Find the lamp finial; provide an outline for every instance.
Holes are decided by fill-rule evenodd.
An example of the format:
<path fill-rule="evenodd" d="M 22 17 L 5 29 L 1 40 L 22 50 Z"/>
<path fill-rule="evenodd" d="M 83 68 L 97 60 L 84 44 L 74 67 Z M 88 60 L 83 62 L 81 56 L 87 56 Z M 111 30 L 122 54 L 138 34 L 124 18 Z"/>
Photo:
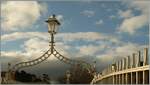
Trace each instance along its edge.
<path fill-rule="evenodd" d="M 52 17 L 55 18 L 55 14 L 53 14 Z"/>

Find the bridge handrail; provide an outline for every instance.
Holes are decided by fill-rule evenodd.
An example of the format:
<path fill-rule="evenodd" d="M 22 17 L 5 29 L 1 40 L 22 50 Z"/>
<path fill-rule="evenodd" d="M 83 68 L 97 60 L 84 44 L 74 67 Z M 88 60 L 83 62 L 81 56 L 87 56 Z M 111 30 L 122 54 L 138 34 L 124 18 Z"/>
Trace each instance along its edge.
<path fill-rule="evenodd" d="M 96 82 L 97 81 L 99 81 L 105 78 L 115 75 L 127 73 L 140 71 L 149 70 L 150 69 L 150 65 L 145 65 L 147 66 L 144 66 L 133 68 L 123 70 L 119 71 L 115 72 L 117 71 L 115 71 L 106 75 L 101 75 L 101 77 L 95 76 L 96 77 L 92 80 Z"/>
<path fill-rule="evenodd" d="M 140 71 L 149 70 L 150 66 L 148 63 L 149 54 L 148 53 L 148 48 L 144 48 L 143 55 L 144 56 L 141 56 L 141 52 L 139 51 L 138 50 L 138 55 L 137 59 L 135 59 L 135 55 L 137 54 L 133 53 L 132 58 L 133 60 L 131 61 L 129 55 L 127 58 L 127 61 L 126 59 L 126 58 L 125 58 L 118 62 L 114 64 L 113 64 L 102 71 L 101 73 L 97 74 L 96 74 L 91 83 L 93 83 L 93 81 L 99 81 L 103 79 L 111 76 L 114 75 L 122 74 L 132 72 Z M 142 58 L 140 57 L 143 57 L 143 61 L 139 60 Z M 129 62 L 132 62 L 132 65 L 131 63 Z"/>

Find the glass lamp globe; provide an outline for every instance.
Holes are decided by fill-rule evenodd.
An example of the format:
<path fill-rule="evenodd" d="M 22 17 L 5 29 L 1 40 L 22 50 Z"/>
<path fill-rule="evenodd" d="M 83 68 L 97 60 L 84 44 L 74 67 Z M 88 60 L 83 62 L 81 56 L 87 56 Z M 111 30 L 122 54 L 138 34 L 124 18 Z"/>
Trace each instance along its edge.
<path fill-rule="evenodd" d="M 58 25 L 59 27 L 60 23 L 56 18 L 54 14 L 53 16 L 49 17 L 48 20 L 45 21 L 48 23 L 48 32 L 51 33 L 56 34 L 56 33 L 58 29 Z"/>

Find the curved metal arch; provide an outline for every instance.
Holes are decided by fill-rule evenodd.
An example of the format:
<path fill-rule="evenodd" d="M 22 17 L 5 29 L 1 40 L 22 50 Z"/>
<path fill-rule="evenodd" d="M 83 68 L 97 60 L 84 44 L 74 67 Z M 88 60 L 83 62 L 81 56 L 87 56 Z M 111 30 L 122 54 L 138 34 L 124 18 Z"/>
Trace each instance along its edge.
<path fill-rule="evenodd" d="M 54 42 L 55 44 L 54 39 L 54 34 L 57 34 L 53 32 L 49 32 L 51 36 L 51 39 L 49 43 L 50 43 L 50 49 L 41 56 L 38 58 L 30 61 L 24 62 L 19 63 L 14 65 L 12 68 L 12 70 L 18 70 L 22 68 L 31 66 L 36 65 L 42 62 L 52 55 L 52 54 L 59 60 L 67 64 L 73 65 L 77 66 L 75 65 L 80 65 L 82 68 L 82 70 L 84 70 L 83 67 L 84 68 L 88 70 L 90 74 L 91 72 L 93 75 L 94 69 L 95 68 L 88 63 L 84 61 L 74 60 L 70 59 L 66 57 L 65 57 L 58 52 L 54 47 Z"/>
<path fill-rule="evenodd" d="M 90 64 L 85 62 L 86 61 L 83 61 L 79 60 L 81 61 L 77 60 L 72 60 L 62 55 L 54 48 L 53 53 L 54 56 L 59 60 L 65 63 L 73 65 L 77 65 L 77 64 L 81 65 L 81 66 L 89 71 L 89 73 L 92 73 L 94 69 Z"/>
<path fill-rule="evenodd" d="M 53 51 L 53 53 L 51 53 L 51 49 L 50 49 L 46 52 L 40 57 L 31 61 L 23 62 L 19 63 L 15 65 L 14 65 L 12 69 L 14 70 L 18 70 L 22 68 L 36 65 L 42 62 L 48 58 L 53 54 L 57 59 L 67 64 L 73 65 L 77 65 L 77 64 L 81 65 L 81 66 L 89 71 L 89 73 L 92 73 L 93 69 L 91 65 L 90 64 L 80 60 L 81 61 L 77 60 L 73 60 L 66 57 L 62 55 L 54 48 Z"/>
<path fill-rule="evenodd" d="M 12 70 L 18 70 L 22 68 L 31 66 L 36 65 L 42 62 L 48 58 L 48 56 L 49 58 L 51 54 L 50 49 L 43 54 L 43 55 L 36 59 L 30 61 L 24 62 L 19 63 L 14 65 L 12 68 Z"/>
<path fill-rule="evenodd" d="M 19 64 L 14 65 L 12 69 L 14 70 L 18 70 L 22 68 L 31 66 L 36 65 L 42 62 L 52 55 L 52 54 L 59 60 L 67 64 L 74 65 L 80 64 L 78 65 L 83 66 L 81 67 L 87 69 L 89 73 L 93 73 L 94 69 L 90 64 L 85 62 L 86 61 L 73 60 L 66 57 L 60 54 L 54 47 L 54 35 L 55 34 L 51 33 L 51 41 L 49 47 L 50 45 L 50 49 L 46 52 L 40 57 L 36 59 L 30 61 L 18 63 Z"/>

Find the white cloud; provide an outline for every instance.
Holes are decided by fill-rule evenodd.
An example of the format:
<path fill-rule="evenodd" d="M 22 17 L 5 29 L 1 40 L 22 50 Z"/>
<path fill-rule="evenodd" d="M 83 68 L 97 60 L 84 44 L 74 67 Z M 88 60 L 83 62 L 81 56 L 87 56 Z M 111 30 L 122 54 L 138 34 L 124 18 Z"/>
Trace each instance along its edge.
<path fill-rule="evenodd" d="M 95 55 L 96 52 L 101 50 L 101 46 L 87 45 L 83 45 L 85 46 L 80 46 L 79 49 L 81 55 L 92 55 L 90 56 Z"/>
<path fill-rule="evenodd" d="M 102 34 L 101 34 L 97 32 L 78 32 L 76 33 L 61 33 L 57 35 L 57 37 L 63 39 L 64 41 L 68 41 L 81 40 L 89 41 L 93 41 L 101 39 L 103 39 L 108 38 Z"/>
<path fill-rule="evenodd" d="M 110 48 L 106 50 L 105 51 L 103 54 L 97 55 L 97 58 L 102 62 L 107 63 L 107 64 L 111 62 L 111 63 L 119 60 L 123 58 L 128 56 L 132 56 L 133 53 L 137 53 L 138 51 L 142 51 L 143 49 L 144 48 L 149 46 L 134 44 L 136 43 L 125 43 L 121 45 L 120 46 L 114 47 L 113 46 Z"/>
<path fill-rule="evenodd" d="M 50 48 L 49 43 L 47 40 L 41 40 L 41 39 L 37 37 L 34 37 L 30 36 L 32 37 L 27 40 L 23 42 L 25 43 L 22 45 L 21 44 L 22 50 L 23 51 L 4 51 L 2 52 L 2 56 L 7 57 L 13 58 L 11 57 L 17 58 L 22 57 L 24 61 L 25 60 L 26 61 L 35 59 L 39 57 Z M 57 43 L 54 44 L 58 46 L 55 46 L 56 48 L 61 54 L 69 56 L 67 55 L 69 55 L 65 50 L 69 49 L 71 47 L 61 42 L 57 42 Z M 57 59 L 54 57 L 50 57 L 50 59 Z"/>
<path fill-rule="evenodd" d="M 80 13 L 88 17 L 91 17 L 95 15 L 95 12 L 90 10 L 85 10 L 82 12 Z"/>
<path fill-rule="evenodd" d="M 127 3 L 129 7 L 134 9 L 137 10 L 142 11 L 144 13 L 148 13 L 149 11 L 149 7 L 150 1 L 131 1 L 127 2 L 124 3 Z"/>
<path fill-rule="evenodd" d="M 142 28 L 143 26 L 148 25 L 148 20 L 149 22 L 148 17 L 149 16 L 148 13 L 149 15 L 148 11 L 150 10 L 148 10 L 150 2 L 148 1 L 128 1 L 124 3 L 130 8 L 128 9 L 133 9 L 138 10 L 142 13 L 140 15 L 129 17 L 125 16 L 126 15 L 131 16 L 131 11 L 123 12 L 124 16 L 124 17 L 126 17 L 121 24 L 119 28 L 118 27 L 119 32 L 126 32 L 132 35 L 135 33 L 136 33 L 137 30 Z"/>
<path fill-rule="evenodd" d="M 72 41 L 79 40 L 92 41 L 106 39 L 111 39 L 109 38 L 113 36 L 109 36 L 101 33 L 95 32 L 77 32 L 75 33 L 60 33 L 56 35 L 56 39 L 66 41 Z M 5 34 L 1 36 L 1 40 L 5 42 L 6 41 L 12 41 L 22 39 L 28 39 L 37 37 L 41 39 L 48 40 L 49 38 L 49 37 L 48 33 L 44 32 L 13 32 L 15 33 Z"/>
<path fill-rule="evenodd" d="M 139 15 L 141 16 L 137 16 L 127 19 L 124 20 L 119 28 L 119 31 L 122 32 L 128 32 L 130 34 L 134 34 L 136 31 L 137 30 L 141 28 L 147 24 L 148 24 L 148 16 L 146 15 Z"/>
<path fill-rule="evenodd" d="M 102 25 L 104 23 L 102 19 L 97 21 L 94 23 L 97 25 Z"/>
<path fill-rule="evenodd" d="M 79 50 L 81 55 L 94 54 L 102 49 L 107 48 L 107 45 L 113 43 L 120 43 L 120 41 L 117 37 L 109 35 L 96 32 L 79 32 L 75 33 L 60 33 L 56 35 L 56 39 L 58 39 L 56 43 L 56 47 L 60 53 L 65 54 L 63 55 L 71 56 L 65 51 L 71 48 L 73 48 L 68 45 L 64 43 L 69 42 L 70 42 L 78 40 L 82 40 L 87 41 L 97 42 L 98 44 L 102 43 L 98 41 L 106 41 L 111 43 L 109 43 L 103 42 L 103 45 L 98 46 L 96 45 L 84 45 L 80 47 L 78 47 Z M 21 39 L 27 39 L 22 46 L 22 47 L 24 50 L 23 54 L 27 54 L 25 55 L 29 57 L 35 56 L 33 58 L 39 57 L 39 55 L 40 55 L 49 48 L 48 37 L 49 36 L 48 33 L 44 32 L 13 32 L 15 33 L 6 34 L 2 35 L 1 40 L 3 41 L 1 42 L 14 41 Z M 61 41 L 58 41 L 59 40 Z"/>
<path fill-rule="evenodd" d="M 102 49 L 102 48 L 106 48 L 110 47 L 107 45 L 115 44 L 113 45 L 117 44 L 122 43 L 117 37 L 109 35 L 99 33 L 95 32 L 78 32 L 76 33 L 61 33 L 57 34 L 55 39 L 56 41 L 55 46 L 58 51 L 63 54 L 67 56 L 75 56 L 67 53 L 69 52 L 65 52 L 70 50 L 69 49 L 74 48 L 69 46 L 71 45 L 68 45 L 69 42 L 79 41 L 82 40 L 88 42 L 94 42 L 98 44 L 104 44 L 99 46 L 91 45 L 83 46 L 73 49 L 77 49 L 80 50 L 80 54 L 83 55 L 89 54 L 87 53 L 93 54 Z M 22 47 L 25 51 L 28 57 L 30 56 L 37 55 L 37 56 L 41 54 L 48 49 L 49 41 L 48 33 L 42 32 L 16 32 L 14 33 L 2 35 L 1 39 L 3 43 L 4 42 L 16 41 L 20 39 L 27 39 L 23 42 L 25 42 L 22 46 Z"/>
<path fill-rule="evenodd" d="M 38 57 L 48 50 L 50 47 L 48 41 L 42 40 L 41 42 L 41 39 L 37 38 L 34 38 L 27 40 L 24 44 L 23 46 L 26 52 L 26 54 L 29 54 L 27 55 L 33 58 L 31 59 L 35 58 L 34 59 Z M 59 42 L 58 42 L 54 44 L 57 46 L 55 46 L 57 50 L 58 51 L 62 54 L 66 56 L 69 56 L 69 54 L 65 51 L 71 47 L 63 43 Z M 55 60 L 57 59 L 53 56 L 51 56 L 50 58 L 51 60 Z"/>
<path fill-rule="evenodd" d="M 8 51 L 10 52 L 1 51 L 1 56 L 10 57 L 15 58 L 19 58 L 20 57 L 21 58 L 25 57 L 23 56 L 25 55 L 20 52 L 22 51 Z M 19 56 L 19 57 L 15 57 L 18 56 Z"/>
<path fill-rule="evenodd" d="M 130 18 L 134 16 L 132 13 L 132 10 L 128 10 L 124 11 L 120 10 L 119 9 L 118 14 L 121 18 Z"/>
<path fill-rule="evenodd" d="M 35 57 L 36 56 L 31 55 L 33 56 L 28 55 L 30 54 L 25 52 L 19 51 L 1 51 L 1 61 L 2 63 L 0 64 L 7 64 L 9 62 L 14 65 L 14 64 L 26 61 L 28 61 Z"/>
<path fill-rule="evenodd" d="M 2 30 L 9 31 L 15 31 L 20 29 L 24 29 L 27 28 L 33 24 L 38 20 L 41 15 L 41 11 L 42 12 L 46 10 L 46 5 L 44 4 L 45 5 L 40 4 L 36 1 L 9 1 L 7 2 L 3 2 L 1 7 L 2 7 L 1 11 L 2 15 Z"/>
<path fill-rule="evenodd" d="M 125 56 L 130 55 L 135 52 L 139 50 L 137 49 L 140 49 L 138 44 L 128 43 L 124 45 L 116 48 L 114 53 L 117 53 L 118 56 Z"/>
<path fill-rule="evenodd" d="M 113 59 L 113 55 L 109 54 L 102 54 L 97 56 L 98 62 L 99 60 L 102 64 L 103 62 L 103 65 L 105 65 L 112 61 Z"/>
<path fill-rule="evenodd" d="M 27 39 L 36 37 L 47 40 L 49 36 L 48 33 L 44 32 L 12 32 L 14 33 L 6 34 L 5 34 L 1 36 L 1 40 L 5 42 L 6 41 L 13 41 L 21 39 Z"/>
<path fill-rule="evenodd" d="M 21 50 L 23 51 L 2 51 L 1 53 L 2 55 L 0 56 L 7 58 L 9 58 L 20 59 L 20 63 L 22 61 L 27 61 L 32 60 L 39 57 L 45 52 L 46 52 L 47 48 L 48 47 L 46 42 L 36 40 L 38 41 L 32 41 L 35 39 L 30 40 L 26 41 L 24 45 L 23 45 L 24 47 L 25 48 Z"/>
<path fill-rule="evenodd" d="M 30 39 L 25 42 L 23 47 L 25 48 L 25 51 L 29 52 L 33 52 L 39 53 L 43 51 L 46 51 L 44 50 L 49 48 L 49 44 L 48 41 L 45 41 L 38 38 L 33 38 L 31 39 Z M 37 50 L 38 49 L 40 50 Z M 36 51 L 37 51 L 38 52 L 36 52 Z"/>
<path fill-rule="evenodd" d="M 23 49 L 20 51 L 2 51 L 2 55 L 1 56 L 5 57 L 12 58 L 12 57 L 17 59 L 18 58 L 19 59 L 20 57 L 22 61 L 28 61 L 36 58 L 41 56 L 42 54 L 48 50 L 48 46 L 49 46 L 47 41 L 41 41 L 41 39 L 37 38 L 34 38 L 30 39 L 26 41 L 25 41 L 23 45 L 21 45 Z"/>
<path fill-rule="evenodd" d="M 38 57 L 44 53 L 49 47 L 48 38 L 48 33 L 42 32 L 16 32 L 14 33 L 6 34 L 2 35 L 2 42 L 11 41 L 15 41 L 21 39 L 27 39 L 22 46 L 23 50 L 19 55 L 15 55 L 13 56 L 17 56 L 15 57 L 20 56 L 21 53 L 25 55 L 23 56 L 28 56 L 25 58 L 30 59 L 34 59 Z M 68 46 L 70 45 L 65 44 L 65 42 L 78 40 L 91 41 L 97 41 L 97 42 L 102 40 L 106 40 L 108 42 L 112 42 L 116 43 L 121 42 L 115 37 L 111 36 L 95 32 L 79 32 L 75 33 L 61 33 L 57 34 L 56 39 L 60 39 L 62 41 L 58 41 L 54 44 L 56 44 L 56 49 L 62 54 L 67 56 L 71 56 L 65 51 L 73 47 Z M 94 45 L 90 45 L 78 47 L 78 48 L 80 52 L 79 54 L 83 55 L 87 55 L 88 53 L 93 54 L 94 54 L 104 48 L 108 48 L 105 46 L 108 45 L 107 42 L 106 44 L 98 46 Z"/>
<path fill-rule="evenodd" d="M 66 49 L 73 49 L 73 47 L 71 47 L 63 42 L 56 42 L 56 49 L 63 55 L 70 58 L 76 57 L 74 59 L 78 58 L 78 56 L 81 57 L 88 58 L 87 56 L 92 56 L 90 59 L 96 58 L 94 56 L 96 56 L 97 62 L 101 64 L 103 61 L 103 64 L 104 66 L 110 63 L 114 60 L 120 59 L 125 56 L 130 55 L 138 50 L 141 46 L 136 44 L 130 43 L 123 43 L 123 45 L 117 45 L 117 47 L 110 45 L 109 45 L 105 43 L 101 45 L 85 45 L 78 47 L 79 51 L 80 52 L 72 53 L 70 51 L 66 51 Z M 19 62 L 24 61 L 32 60 L 39 57 L 40 56 L 48 49 L 48 41 L 44 40 L 39 39 L 41 38 L 35 37 L 31 37 L 33 38 L 29 38 L 29 40 L 25 41 L 23 47 L 24 47 L 24 51 L 18 52 L 19 51 L 13 52 L 3 52 L 3 54 L 2 56 L 11 58 L 12 56 L 16 59 L 21 58 Z M 71 32 L 69 36 L 72 36 L 73 40 L 80 39 L 89 39 L 84 37 L 77 38 L 80 33 L 79 33 L 71 35 L 72 34 Z M 112 39 L 113 38 L 112 36 L 110 37 L 107 36 L 107 38 L 105 37 L 104 39 L 108 39 L 105 41 L 109 42 L 108 40 L 116 42 L 119 42 L 114 39 L 116 38 Z M 51 56 L 48 60 L 48 61 L 53 60 L 58 60 L 53 56 Z M 102 39 L 97 37 L 98 38 L 96 38 L 92 40 Z M 84 34 L 85 33 L 81 34 L 85 36 L 86 33 Z M 58 35 L 62 38 L 64 36 Z M 71 55 L 67 53 L 75 54 L 73 55 Z M 96 34 L 95 32 L 93 33 L 94 32 L 90 33 Z M 61 34 L 64 35 L 68 35 L 66 34 Z M 113 57 L 116 56 L 118 57 Z M 91 61 L 93 60 L 88 60 Z M 102 67 L 97 67 L 100 68 Z M 66 38 L 67 40 L 67 37 Z M 111 39 L 113 40 L 110 40 Z M 143 46 L 142 47 L 143 49 Z"/>
<path fill-rule="evenodd" d="M 63 19 L 63 15 L 57 15 L 56 18 L 60 21 L 64 20 Z"/>

